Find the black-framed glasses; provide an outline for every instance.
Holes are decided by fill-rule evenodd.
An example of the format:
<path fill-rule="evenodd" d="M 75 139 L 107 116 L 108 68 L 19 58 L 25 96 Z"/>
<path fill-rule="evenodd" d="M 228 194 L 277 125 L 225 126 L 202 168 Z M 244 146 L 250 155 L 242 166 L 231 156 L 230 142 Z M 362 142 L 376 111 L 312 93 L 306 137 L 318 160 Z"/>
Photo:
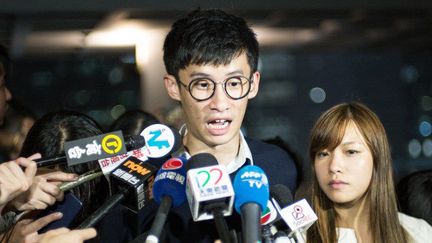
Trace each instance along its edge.
<path fill-rule="evenodd" d="M 222 84 L 224 90 L 228 97 L 235 100 L 241 99 L 248 95 L 250 91 L 253 80 L 247 78 L 243 76 L 234 76 L 228 78 L 221 82 L 215 82 L 214 80 L 207 78 L 200 78 L 194 79 L 187 85 L 186 85 L 180 81 L 178 81 L 191 95 L 195 100 L 200 101 L 204 101 L 210 99 L 214 95 L 216 88 L 216 84 Z"/>

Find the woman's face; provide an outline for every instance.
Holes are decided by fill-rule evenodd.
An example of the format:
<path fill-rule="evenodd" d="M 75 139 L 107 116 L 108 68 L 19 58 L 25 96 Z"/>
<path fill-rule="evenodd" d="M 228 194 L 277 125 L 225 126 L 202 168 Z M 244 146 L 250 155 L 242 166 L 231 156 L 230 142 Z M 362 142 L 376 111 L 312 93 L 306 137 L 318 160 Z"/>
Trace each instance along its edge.
<path fill-rule="evenodd" d="M 369 186 L 371 180 L 373 168 L 373 158 L 371 152 L 364 139 L 354 122 L 350 121 L 347 126 L 341 143 L 332 151 L 324 150 L 317 153 L 314 159 L 314 163 L 315 173 L 320 187 L 331 201 L 339 204 L 354 203 L 365 194 Z"/>

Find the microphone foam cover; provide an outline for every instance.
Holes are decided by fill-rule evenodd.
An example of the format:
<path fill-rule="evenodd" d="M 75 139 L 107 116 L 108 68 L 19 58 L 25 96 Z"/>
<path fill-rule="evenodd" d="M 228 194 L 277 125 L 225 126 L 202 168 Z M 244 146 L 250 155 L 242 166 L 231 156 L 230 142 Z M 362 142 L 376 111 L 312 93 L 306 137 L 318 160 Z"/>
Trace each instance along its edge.
<path fill-rule="evenodd" d="M 145 140 L 143 136 L 139 135 L 132 135 L 128 136 L 125 136 L 125 143 L 128 151 L 137 149 L 141 148 L 145 146 Z"/>
<path fill-rule="evenodd" d="M 218 161 L 217 160 L 212 154 L 206 153 L 200 153 L 194 155 L 188 160 L 187 167 L 187 171 L 191 169 L 193 169 L 210 166 L 217 165 L 218 165 Z"/>
<path fill-rule="evenodd" d="M 284 208 L 289 205 L 292 204 L 293 200 L 293 197 L 291 192 L 289 188 L 284 185 L 280 184 L 275 184 L 277 185 L 272 185 L 270 188 L 270 194 L 272 198 L 274 198 L 281 208 Z"/>
<path fill-rule="evenodd" d="M 183 203 L 186 199 L 186 173 L 185 166 L 187 159 L 180 157 L 176 157 L 170 159 L 165 162 L 159 170 L 155 178 L 153 189 L 153 196 L 155 201 L 159 204 L 164 196 L 171 196 L 172 200 L 173 207 L 176 207 Z"/>
<path fill-rule="evenodd" d="M 267 177 L 264 172 L 260 167 L 256 166 L 248 165 L 239 170 L 235 176 L 233 185 L 235 193 L 235 200 L 234 202 L 236 211 L 241 215 L 241 206 L 247 203 L 255 203 L 261 206 L 261 211 L 265 210 L 267 206 L 267 202 L 269 198 L 269 186 Z"/>

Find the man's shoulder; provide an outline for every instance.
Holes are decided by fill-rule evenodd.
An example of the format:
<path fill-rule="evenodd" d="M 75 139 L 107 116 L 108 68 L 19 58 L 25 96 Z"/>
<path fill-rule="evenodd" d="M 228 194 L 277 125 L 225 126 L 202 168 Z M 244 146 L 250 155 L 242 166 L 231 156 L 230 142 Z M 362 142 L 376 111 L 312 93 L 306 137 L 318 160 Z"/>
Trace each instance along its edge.
<path fill-rule="evenodd" d="M 273 159 L 277 159 L 288 160 L 293 161 L 293 160 L 289 154 L 281 148 L 273 144 L 271 144 L 258 140 L 246 137 L 245 138 L 245 139 L 253 156 L 267 156 L 271 155 L 272 160 Z"/>
<path fill-rule="evenodd" d="M 282 184 L 288 186 L 290 190 L 294 192 L 296 188 L 297 168 L 295 163 L 293 159 L 286 151 L 279 147 L 275 145 L 266 143 L 258 140 L 249 138 L 245 138 L 251 152 L 253 159 L 253 163 L 258 166 L 262 168 L 265 172 L 268 178 L 271 185 Z"/>

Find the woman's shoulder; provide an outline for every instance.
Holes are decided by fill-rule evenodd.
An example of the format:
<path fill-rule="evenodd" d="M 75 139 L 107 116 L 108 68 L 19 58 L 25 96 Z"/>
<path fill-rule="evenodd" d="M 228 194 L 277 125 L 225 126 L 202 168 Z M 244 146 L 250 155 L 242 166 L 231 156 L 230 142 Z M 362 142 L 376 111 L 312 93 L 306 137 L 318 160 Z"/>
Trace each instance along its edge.
<path fill-rule="evenodd" d="M 413 217 L 402 213 L 398 212 L 398 215 L 399 221 L 401 225 L 407 232 L 414 241 L 415 242 L 428 242 L 432 236 L 432 226 L 429 225 L 425 220 L 418 218 Z"/>

